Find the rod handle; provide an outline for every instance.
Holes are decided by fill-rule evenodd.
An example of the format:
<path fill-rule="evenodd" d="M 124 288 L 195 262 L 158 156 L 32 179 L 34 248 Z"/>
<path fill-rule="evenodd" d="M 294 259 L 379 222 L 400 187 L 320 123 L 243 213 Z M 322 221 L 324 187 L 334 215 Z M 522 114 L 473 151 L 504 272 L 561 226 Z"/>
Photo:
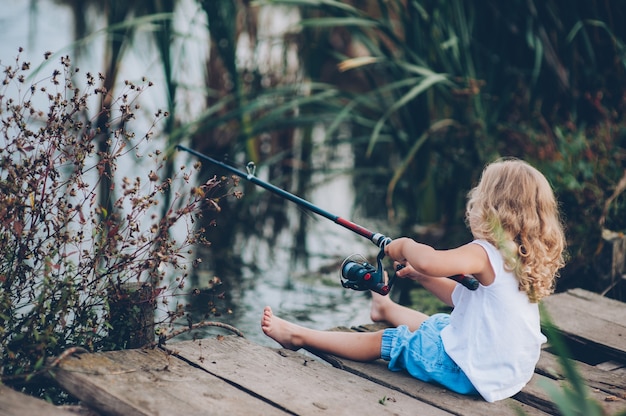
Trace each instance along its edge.
<path fill-rule="evenodd" d="M 447 277 L 461 284 L 468 289 L 473 291 L 478 289 L 479 285 L 479 283 L 477 279 L 470 275 L 460 274 L 456 275 Z"/>
<path fill-rule="evenodd" d="M 477 279 L 470 275 L 459 274 L 457 275 L 447 277 L 461 284 L 468 289 L 472 291 L 478 289 L 479 283 Z M 404 268 L 404 265 L 398 264 L 396 267 L 396 272 Z M 395 274 L 393 277 L 395 278 Z"/>

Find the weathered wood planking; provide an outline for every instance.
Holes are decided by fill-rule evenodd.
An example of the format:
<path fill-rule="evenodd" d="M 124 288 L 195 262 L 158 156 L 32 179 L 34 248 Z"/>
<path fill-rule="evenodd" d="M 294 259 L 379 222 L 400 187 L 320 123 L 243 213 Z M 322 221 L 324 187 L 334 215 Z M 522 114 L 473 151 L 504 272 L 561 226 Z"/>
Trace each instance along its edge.
<path fill-rule="evenodd" d="M 223 337 L 176 343 L 168 347 L 171 353 L 159 350 L 132 350 L 80 355 L 65 360 L 56 372 L 57 381 L 66 389 L 90 407 L 108 415 L 169 415 L 174 414 L 197 415 L 263 415 L 286 414 L 308 415 L 331 414 L 335 415 L 370 414 L 418 414 L 428 416 L 449 416 L 449 413 L 407 396 L 295 352 L 262 347 L 239 337 Z"/>
<path fill-rule="evenodd" d="M 348 360 L 324 354 L 311 350 L 310 352 L 329 362 L 334 366 L 393 389 L 408 395 L 420 401 L 431 404 L 451 413 L 467 416 L 496 416 L 517 415 L 520 409 L 530 416 L 551 414 L 537 408 L 512 399 L 492 403 L 488 403 L 478 396 L 468 396 L 455 393 L 435 384 L 422 382 L 412 377 L 407 372 L 393 372 L 387 369 L 387 362 L 380 360 L 373 362 L 365 363 Z M 370 331 L 380 329 L 382 325 L 363 325 L 355 328 L 340 327 L 333 330 L 346 331 Z M 547 400 L 546 396 L 542 396 L 543 401 Z"/>
<path fill-rule="evenodd" d="M 584 379 L 589 388 L 597 392 L 600 400 L 604 401 L 612 397 L 622 397 L 626 400 L 626 373 L 619 369 L 609 368 L 603 369 L 597 366 L 593 366 L 576 360 L 575 364 L 576 368 Z M 541 353 L 540 359 L 536 367 L 536 373 L 542 374 L 557 380 L 561 380 L 565 378 L 558 357 L 546 350 Z M 624 401 L 624 406 L 626 406 L 626 401 Z"/>
<path fill-rule="evenodd" d="M 573 289 L 566 292 L 547 297 L 543 302 L 543 306 L 561 335 L 573 346 L 581 346 L 593 351 L 596 356 L 591 358 L 602 360 L 612 360 L 612 366 L 594 366 L 578 361 L 574 362 L 577 370 L 589 388 L 591 397 L 599 402 L 608 415 L 626 411 L 626 372 L 621 370 L 626 363 L 626 304 L 582 289 Z M 557 379 L 563 379 L 557 357 L 543 350 L 536 372 L 555 375 Z"/>
<path fill-rule="evenodd" d="M 557 415 L 560 414 L 557 407 L 553 402 L 551 397 L 547 394 L 545 389 L 548 384 L 556 385 L 558 387 L 562 387 L 568 383 L 563 379 L 556 380 L 552 378 L 541 375 L 536 372 L 530 382 L 524 388 L 521 392 L 514 396 L 514 399 L 551 414 Z M 599 390 L 592 388 L 587 384 L 588 388 L 588 397 L 599 403 L 607 415 L 613 415 L 626 410 L 626 402 L 623 397 L 609 395 Z"/>
<path fill-rule="evenodd" d="M 567 292 L 550 296 L 544 300 L 544 304 L 554 323 L 566 339 L 590 346 L 618 360 L 613 366 L 617 371 L 606 371 L 582 362 L 576 362 L 576 367 L 589 388 L 589 396 L 599 402 L 608 415 L 626 410 L 626 376 L 622 369 L 626 361 L 626 304 L 580 289 L 575 289 Z M 386 362 L 380 361 L 372 364 L 355 362 L 311 351 L 339 368 L 366 377 L 410 395 L 428 403 L 445 404 L 441 407 L 448 411 L 465 415 L 497 415 L 516 414 L 516 409 L 521 407 L 528 415 L 539 414 L 558 414 L 558 410 L 546 392 L 545 385 L 550 384 L 562 386 L 567 382 L 563 380 L 562 370 L 557 358 L 548 351 L 543 350 L 535 374 L 523 391 L 511 399 L 491 404 L 457 395 L 434 385 L 420 382 L 405 374 L 392 373 L 386 370 Z M 339 327 L 333 330 L 352 331 L 372 331 L 384 328 L 384 325 L 373 324 L 352 328 Z"/>
<path fill-rule="evenodd" d="M 57 380 L 65 389 L 91 408 L 105 415 L 215 415 L 220 414 L 283 415 L 287 413 L 262 401 L 250 394 L 164 351 L 156 350 L 130 350 L 78 355 L 63 361 L 55 374 Z"/>
<path fill-rule="evenodd" d="M 207 339 L 197 342 L 183 342 L 172 344 L 171 348 L 177 356 L 193 362 L 209 372 L 259 396 L 277 406 L 297 415 L 383 415 L 416 414 L 427 416 L 450 415 L 449 413 L 397 391 L 333 367 L 296 352 L 281 349 L 277 350 L 250 343 L 241 338 L 229 336 L 221 340 Z"/>
<path fill-rule="evenodd" d="M 559 413 L 546 392 L 545 384 L 562 385 L 566 383 L 559 360 L 547 348 L 543 350 L 533 378 L 523 390 L 513 398 L 490 404 L 477 397 L 461 396 L 436 385 L 417 381 L 404 372 L 390 372 L 383 360 L 363 364 L 318 353 L 327 363 L 293 351 L 263 347 L 236 336 L 219 337 L 171 344 L 164 349 L 120 351 L 78 355 L 65 359 L 54 371 L 58 382 L 69 392 L 90 406 L 99 415 L 168 415 L 172 414 L 201 415 L 225 414 L 234 415 L 339 415 L 418 414 L 426 416 L 451 415 L 517 415 L 519 409 L 529 416 Z M 626 411 L 626 347 L 624 327 L 626 323 L 626 308 L 624 304 L 580 289 L 550 296 L 544 303 L 553 321 L 567 340 L 595 348 L 605 362 L 594 366 L 576 361 L 576 368 L 589 387 L 589 395 L 600 403 L 606 413 L 611 415 Z M 20 416 L 25 414 L 68 415 L 67 411 L 0 386 L 0 416 Z M 344 331 L 371 331 L 383 328 L 379 323 L 352 328 L 335 328 Z"/>
<path fill-rule="evenodd" d="M 20 416 L 35 415 L 58 416 L 76 416 L 76 413 L 57 407 L 42 400 L 16 391 L 0 384 L 0 416 Z"/>
<path fill-rule="evenodd" d="M 598 294 L 580 289 L 575 289 L 547 297 L 542 303 L 555 325 L 564 336 L 571 341 L 595 348 L 608 356 L 612 359 L 622 363 L 626 363 L 626 307 L 624 303 L 598 295 Z"/>

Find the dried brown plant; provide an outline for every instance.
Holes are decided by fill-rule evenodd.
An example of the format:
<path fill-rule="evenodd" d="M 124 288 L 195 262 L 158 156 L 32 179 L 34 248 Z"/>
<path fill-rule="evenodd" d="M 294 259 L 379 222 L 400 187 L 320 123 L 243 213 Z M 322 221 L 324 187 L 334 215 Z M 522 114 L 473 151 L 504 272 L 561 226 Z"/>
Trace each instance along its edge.
<path fill-rule="evenodd" d="M 166 311 L 162 318 L 170 323 L 185 312 L 180 302 L 170 302 L 182 293 L 189 270 L 200 261 L 194 257 L 194 246 L 207 244 L 195 222 L 205 207 L 218 206 L 218 192 L 224 193 L 223 178 L 214 178 L 199 186 L 192 185 L 198 166 L 181 167 L 171 179 L 160 177 L 166 154 L 154 149 L 143 157 L 138 155 L 157 132 L 158 122 L 168 115 L 157 110 L 146 133 L 138 136 L 131 127 L 140 108 L 139 97 L 152 84 L 144 79 L 139 85 L 127 81 L 122 91 L 110 100 L 100 100 L 101 96 L 110 93 L 101 87 L 103 77 L 81 72 L 72 66 L 69 57 L 64 57 L 48 77 L 34 82 L 30 63 L 21 60 L 19 53 L 12 66 L 0 62 L 4 75 L 0 90 L 0 349 L 2 382 L 25 379 L 45 367 L 46 360 L 75 345 L 94 351 L 109 347 L 107 337 L 111 328 L 109 304 L 123 294 L 122 285 L 128 282 L 143 282 L 152 288 L 150 302 Z M 139 164 L 138 158 L 155 166 L 142 177 L 120 177 L 118 165 L 129 160 Z M 108 152 L 99 152 L 93 138 L 102 134 L 94 122 L 104 112 L 108 113 Z M 110 175 L 112 202 L 108 210 L 99 203 L 98 186 L 104 175 Z M 165 192 L 172 194 L 169 206 L 163 211 L 159 205 Z M 108 108 L 93 109 L 89 106 L 104 101 L 112 102 Z"/>

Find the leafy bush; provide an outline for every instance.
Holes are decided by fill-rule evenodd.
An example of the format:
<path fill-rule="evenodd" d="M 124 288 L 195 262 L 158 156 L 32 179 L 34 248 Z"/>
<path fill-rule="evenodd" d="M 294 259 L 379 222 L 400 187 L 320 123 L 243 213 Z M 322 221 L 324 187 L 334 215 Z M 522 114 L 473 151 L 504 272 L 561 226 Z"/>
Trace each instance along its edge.
<path fill-rule="evenodd" d="M 624 195 L 626 176 L 626 139 L 622 120 L 607 119 L 596 125 L 579 128 L 572 124 L 555 126 L 548 134 L 537 125 L 522 123 L 502 127 L 502 148 L 514 152 L 539 168 L 553 185 L 558 196 L 566 225 L 570 260 L 562 274 L 563 278 L 559 285 L 565 287 L 582 287 L 596 291 L 602 291 L 606 282 L 598 278 L 598 273 L 607 273 L 605 265 L 601 271 L 594 269 L 601 259 L 598 255 L 603 243 L 602 232 L 606 229 L 623 234 L 626 230 L 626 199 Z"/>
<path fill-rule="evenodd" d="M 61 61 L 61 67 L 53 71 L 51 76 L 36 82 L 29 81 L 30 63 L 21 61 L 18 54 L 14 66 L 3 66 L 4 78 L 0 91 L 0 332 L 1 377 L 3 382 L 18 383 L 45 368 L 46 359 L 76 345 L 93 350 L 122 347 L 107 338 L 111 330 L 110 304 L 123 296 L 122 286 L 128 282 L 140 282 L 150 287 L 149 303 L 163 306 L 162 320 L 171 322 L 185 312 L 182 304 L 168 305 L 173 296 L 181 293 L 189 270 L 201 260 L 193 258 L 193 246 L 206 243 L 195 223 L 201 209 L 219 209 L 216 193 L 225 180 L 214 178 L 198 187 L 188 186 L 199 164 L 191 168 L 182 167 L 174 178 L 160 178 L 159 174 L 167 155 L 155 150 L 142 157 L 139 150 L 147 147 L 159 121 L 168 115 L 158 110 L 144 135 L 137 137 L 131 129 L 136 112 L 140 110 L 139 97 L 152 84 L 144 80 L 139 86 L 128 81 L 116 100 L 105 90 L 95 85 L 103 80 L 88 73 L 84 75 L 85 86 L 81 89 L 73 79 L 82 75 L 65 56 Z M 138 164 L 145 159 L 155 167 L 143 178 L 125 178 L 117 183 L 113 180 L 120 163 Z M 167 210 L 157 210 L 163 194 L 171 191 L 173 195 Z M 92 104 L 112 102 L 89 116 Z M 103 181 L 108 184 L 108 200 L 101 200 Z M 107 119 L 104 129 L 93 121 Z"/>

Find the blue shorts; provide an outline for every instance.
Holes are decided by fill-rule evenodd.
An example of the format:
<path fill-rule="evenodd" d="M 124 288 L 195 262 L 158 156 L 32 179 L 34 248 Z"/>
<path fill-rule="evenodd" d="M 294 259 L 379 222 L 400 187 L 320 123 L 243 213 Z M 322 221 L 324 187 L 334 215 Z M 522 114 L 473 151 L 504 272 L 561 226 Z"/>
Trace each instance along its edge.
<path fill-rule="evenodd" d="M 449 314 L 438 313 L 428 318 L 417 331 L 411 332 L 405 325 L 384 330 L 382 338 L 381 357 L 389 362 L 388 368 L 393 371 L 405 370 L 414 377 L 425 382 L 436 382 L 453 391 L 463 394 L 479 394 L 465 374 L 445 351 L 440 334 L 441 330 L 449 324 Z"/>

